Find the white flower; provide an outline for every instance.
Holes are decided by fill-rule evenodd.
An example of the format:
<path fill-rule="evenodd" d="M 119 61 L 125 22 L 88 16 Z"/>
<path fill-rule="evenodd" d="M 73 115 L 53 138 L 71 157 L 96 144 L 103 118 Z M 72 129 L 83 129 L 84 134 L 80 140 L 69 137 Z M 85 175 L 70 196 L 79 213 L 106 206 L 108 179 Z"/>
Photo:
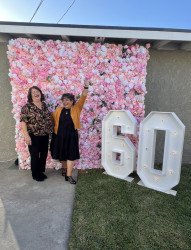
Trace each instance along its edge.
<path fill-rule="evenodd" d="M 131 90 L 134 86 L 134 84 L 132 83 L 131 84 L 130 82 L 129 87 Z"/>
<path fill-rule="evenodd" d="M 126 93 L 128 93 L 130 89 L 128 86 L 126 87 L 125 88 Z"/>
<path fill-rule="evenodd" d="M 62 49 L 59 50 L 59 54 L 62 58 L 65 54 L 65 51 L 63 47 Z"/>
<path fill-rule="evenodd" d="M 127 86 L 128 84 L 129 83 L 125 80 L 122 81 L 123 86 Z"/>
<path fill-rule="evenodd" d="M 30 53 L 33 54 L 35 53 L 35 50 L 34 49 L 30 49 Z"/>
<path fill-rule="evenodd" d="M 54 56 L 50 56 L 49 58 L 46 59 L 50 62 L 53 62 L 54 58 Z"/>
<path fill-rule="evenodd" d="M 30 79 L 27 80 L 29 84 L 33 83 L 34 82 Z"/>
<path fill-rule="evenodd" d="M 123 73 L 124 72 L 127 72 L 128 71 L 126 66 L 124 65 L 122 68 Z"/>
<path fill-rule="evenodd" d="M 87 48 L 90 53 L 93 49 L 93 46 L 89 45 L 91 46 L 87 46 L 89 47 Z"/>
<path fill-rule="evenodd" d="M 101 51 L 104 52 L 108 51 L 107 50 L 107 49 L 103 44 L 101 47 Z"/>
<path fill-rule="evenodd" d="M 109 78 L 106 78 L 105 81 L 106 83 L 110 83 L 111 82 Z"/>
<path fill-rule="evenodd" d="M 59 80 L 59 77 L 56 75 L 55 75 L 51 78 L 56 82 L 60 81 Z"/>

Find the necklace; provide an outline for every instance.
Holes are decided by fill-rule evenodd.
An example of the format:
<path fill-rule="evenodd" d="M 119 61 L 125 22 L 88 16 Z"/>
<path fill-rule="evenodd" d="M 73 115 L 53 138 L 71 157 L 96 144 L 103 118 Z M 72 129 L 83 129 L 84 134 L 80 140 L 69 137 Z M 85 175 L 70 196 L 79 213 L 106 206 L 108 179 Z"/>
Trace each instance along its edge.
<path fill-rule="evenodd" d="M 68 111 L 67 109 L 65 113 L 67 116 L 69 112 Z"/>

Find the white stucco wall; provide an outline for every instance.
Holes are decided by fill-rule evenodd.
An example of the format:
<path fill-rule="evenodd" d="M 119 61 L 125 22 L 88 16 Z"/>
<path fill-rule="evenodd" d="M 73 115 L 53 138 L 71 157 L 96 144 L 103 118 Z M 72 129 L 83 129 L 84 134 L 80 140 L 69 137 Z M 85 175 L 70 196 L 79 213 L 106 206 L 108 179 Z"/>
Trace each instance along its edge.
<path fill-rule="evenodd" d="M 13 116 L 11 112 L 12 108 L 11 97 L 11 90 L 10 81 L 8 75 L 9 66 L 6 53 L 7 49 L 7 44 L 2 42 L 0 44 L 0 161 L 12 159 L 12 158 L 16 157 L 15 148 L 15 137 L 14 139 L 15 133 L 15 124 Z"/>
<path fill-rule="evenodd" d="M 191 99 L 191 52 L 181 51 L 182 50 L 170 51 L 164 51 L 150 50 L 150 60 L 148 64 L 147 87 L 148 95 L 147 93 L 145 102 L 146 108 L 146 115 L 151 111 L 164 111 L 175 112 L 178 117 L 179 117 L 186 127 L 185 136 L 184 148 L 183 155 L 183 162 L 187 163 L 191 163 Z M 159 146 L 159 149 L 156 153 L 156 159 L 162 159 L 161 152 L 162 154 L 162 150 Z M 159 142 L 160 145 L 160 139 Z"/>

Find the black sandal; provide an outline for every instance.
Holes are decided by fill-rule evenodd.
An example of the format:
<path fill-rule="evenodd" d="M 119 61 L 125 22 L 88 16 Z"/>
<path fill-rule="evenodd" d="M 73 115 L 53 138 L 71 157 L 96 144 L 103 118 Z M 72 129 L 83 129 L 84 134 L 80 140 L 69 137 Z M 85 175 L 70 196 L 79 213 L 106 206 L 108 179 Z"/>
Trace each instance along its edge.
<path fill-rule="evenodd" d="M 73 178 L 72 176 L 65 176 L 65 181 L 69 181 L 71 185 L 72 184 L 76 184 L 76 182 Z"/>

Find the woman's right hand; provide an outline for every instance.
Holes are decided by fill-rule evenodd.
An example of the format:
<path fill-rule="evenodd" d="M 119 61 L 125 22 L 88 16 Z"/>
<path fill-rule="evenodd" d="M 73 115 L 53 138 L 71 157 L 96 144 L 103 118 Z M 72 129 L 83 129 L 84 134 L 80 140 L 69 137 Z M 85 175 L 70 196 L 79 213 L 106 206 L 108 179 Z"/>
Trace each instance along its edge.
<path fill-rule="evenodd" d="M 29 134 L 25 134 L 24 138 L 27 145 L 31 145 L 32 144 L 31 137 L 30 138 Z"/>

